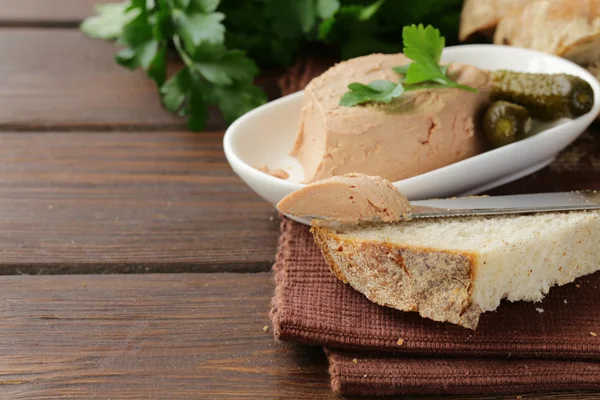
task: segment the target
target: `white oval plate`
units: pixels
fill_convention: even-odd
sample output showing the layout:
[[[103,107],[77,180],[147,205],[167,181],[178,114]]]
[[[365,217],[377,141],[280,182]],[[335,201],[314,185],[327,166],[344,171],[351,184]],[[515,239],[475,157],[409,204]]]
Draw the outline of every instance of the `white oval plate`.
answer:
[[[532,50],[505,46],[489,45],[463,45],[446,48],[441,60],[471,64],[484,69],[506,69],[525,72],[552,73],[566,73],[578,76],[589,82],[594,90],[595,103],[592,112],[572,120],[565,119],[549,124],[540,124],[535,128],[539,133],[527,139],[477,155],[459,162],[410,178],[394,182],[394,186],[410,200],[414,200],[480,193],[535,172],[551,163],[558,153],[575,140],[592,122],[600,110],[600,83],[583,68],[567,60],[551,55]],[[224,136],[224,150],[228,161],[235,172],[259,195],[273,205],[277,204],[284,196],[304,186],[301,182],[304,175],[302,167],[290,154],[299,126],[302,92],[297,92],[266,104],[242,116],[229,127]],[[290,174],[289,180],[281,180],[254,168],[263,165],[273,168],[282,168]]]

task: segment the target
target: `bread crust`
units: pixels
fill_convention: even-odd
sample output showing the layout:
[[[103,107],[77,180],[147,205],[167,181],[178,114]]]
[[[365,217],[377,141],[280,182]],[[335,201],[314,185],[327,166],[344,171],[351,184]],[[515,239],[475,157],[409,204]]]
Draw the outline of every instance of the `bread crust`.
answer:
[[[510,13],[500,20],[494,36],[494,44],[506,44],[521,47],[530,48],[564,57],[579,64],[583,64],[596,61],[600,56],[600,0],[542,0],[529,4],[515,12]]]
[[[311,232],[333,274],[341,281],[348,284],[375,303],[400,310],[417,312],[423,317],[437,321],[453,323],[471,329],[476,329],[482,309],[471,300],[472,286],[476,272],[477,258],[476,253],[439,250],[377,241],[359,240],[342,237],[335,230],[325,226],[313,225]]]
[[[476,33],[483,33],[491,36],[498,22],[507,14],[521,9],[528,4],[536,0],[465,0],[462,11],[461,16],[459,35],[459,40],[464,41],[468,39]]]

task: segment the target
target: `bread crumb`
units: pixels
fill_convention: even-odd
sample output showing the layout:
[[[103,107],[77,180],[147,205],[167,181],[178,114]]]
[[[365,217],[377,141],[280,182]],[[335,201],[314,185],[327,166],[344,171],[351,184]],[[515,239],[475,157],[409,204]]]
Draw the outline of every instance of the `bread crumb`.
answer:
[[[274,219],[275,218],[271,216],[270,218],[269,216],[269,221],[273,221]]]
[[[82,283],[82,287],[85,287],[83,288],[87,287],[86,283]]]
[[[567,299],[564,299],[564,303],[567,304],[568,304],[568,303]]]
[[[521,395],[517,395],[516,397],[517,399],[521,399],[523,397]]]
[[[536,311],[541,314],[542,313],[544,312],[544,309],[542,308],[536,308]]]
[[[399,338],[397,342],[398,345],[401,346],[404,344],[404,339],[400,338]]]
[[[352,361],[352,362],[356,364],[358,361],[355,357]]]
[[[53,205],[49,205],[48,208],[50,210],[51,210],[55,207]]]
[[[597,334],[594,332],[590,331],[589,334],[593,337],[597,337]]]
[[[266,332],[270,329],[269,328],[268,325],[264,325],[266,326],[263,326],[263,331]]]
[[[581,287],[580,284],[576,284],[575,286],[576,288],[580,288]]]

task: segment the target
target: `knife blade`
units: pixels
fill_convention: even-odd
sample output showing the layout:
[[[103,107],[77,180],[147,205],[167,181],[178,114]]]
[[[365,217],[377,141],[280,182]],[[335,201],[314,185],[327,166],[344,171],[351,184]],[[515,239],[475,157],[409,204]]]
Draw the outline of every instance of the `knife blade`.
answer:
[[[587,191],[563,192],[500,196],[477,196],[442,199],[435,199],[410,202],[413,207],[411,218],[432,218],[466,216],[510,214],[567,211],[600,209],[600,191],[591,190]]]

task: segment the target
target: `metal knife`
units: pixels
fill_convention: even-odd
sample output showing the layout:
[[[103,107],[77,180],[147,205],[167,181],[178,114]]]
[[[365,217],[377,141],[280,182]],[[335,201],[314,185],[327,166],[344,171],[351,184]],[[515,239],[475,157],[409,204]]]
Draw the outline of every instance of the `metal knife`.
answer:
[[[411,214],[412,218],[450,217],[463,216],[512,214],[565,211],[600,209],[600,191],[585,191],[563,192],[502,196],[483,196],[463,197],[417,201],[410,201],[413,208]]]

